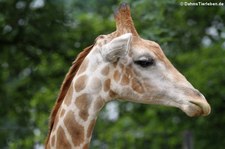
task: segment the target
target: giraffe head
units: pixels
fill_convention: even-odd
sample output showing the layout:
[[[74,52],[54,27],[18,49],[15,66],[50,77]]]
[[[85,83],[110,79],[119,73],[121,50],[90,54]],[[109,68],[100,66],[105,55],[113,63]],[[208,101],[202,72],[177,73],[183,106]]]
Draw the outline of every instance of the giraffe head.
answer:
[[[184,76],[173,66],[164,54],[160,47],[156,42],[144,39],[139,36],[135,28],[130,13],[129,5],[122,4],[115,15],[117,30],[113,33],[97,38],[96,43],[101,46],[98,48],[103,61],[107,64],[110,72],[107,77],[110,78],[110,90],[114,93],[112,98],[115,98],[123,100],[127,100],[139,103],[152,104],[158,104],[180,108],[184,112],[189,116],[197,116],[202,115],[204,116],[209,114],[211,109],[204,96],[188,82]]]

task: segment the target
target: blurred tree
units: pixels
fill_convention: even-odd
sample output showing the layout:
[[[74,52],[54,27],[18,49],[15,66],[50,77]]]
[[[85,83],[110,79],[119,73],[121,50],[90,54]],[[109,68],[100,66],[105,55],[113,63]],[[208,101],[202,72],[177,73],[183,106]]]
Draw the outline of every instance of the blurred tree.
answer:
[[[2,100],[1,101],[1,113],[2,119],[0,122],[1,129],[0,134],[1,139],[0,144],[0,148],[30,148],[38,141],[43,141],[43,138],[47,131],[47,114],[57,94],[57,89],[61,82],[58,78],[63,76],[67,70],[64,66],[69,65],[69,61],[73,60],[71,51],[69,51],[73,46],[74,41],[69,33],[70,33],[72,29],[63,27],[67,23],[68,19],[64,12],[63,2],[47,1],[49,2],[33,0],[35,1],[27,0],[20,1],[14,0],[0,1],[0,8],[1,12],[0,17],[0,27],[1,33],[0,38],[1,52],[0,56],[1,66],[0,77],[1,85],[0,92]],[[44,134],[39,139],[40,131]],[[64,55],[61,57],[61,52]]]
[[[121,1],[110,1],[47,0],[0,0],[0,84],[0,96],[1,100],[0,109],[1,118],[0,123],[0,148],[33,148],[42,144],[47,133],[48,116],[57,96],[60,86],[64,77],[76,55],[85,47],[93,43],[94,39],[101,34],[107,34],[115,30],[113,18],[113,11]],[[107,106],[100,114],[93,136],[91,148],[182,148],[182,133],[187,130],[191,131],[194,136],[194,148],[214,148],[219,149],[225,147],[225,136],[223,124],[225,123],[223,106],[225,99],[224,91],[225,75],[224,65],[225,61],[225,30],[224,25],[225,11],[224,7],[191,7],[180,6],[178,1],[149,1],[127,0],[130,4],[134,21],[138,31],[144,38],[154,40],[160,44],[165,52],[180,71],[184,73],[193,84],[202,91],[212,106],[212,113],[209,117],[199,118],[190,118],[177,109],[160,106],[145,105],[122,102],[114,103],[118,109],[117,117],[110,119],[107,114]]]

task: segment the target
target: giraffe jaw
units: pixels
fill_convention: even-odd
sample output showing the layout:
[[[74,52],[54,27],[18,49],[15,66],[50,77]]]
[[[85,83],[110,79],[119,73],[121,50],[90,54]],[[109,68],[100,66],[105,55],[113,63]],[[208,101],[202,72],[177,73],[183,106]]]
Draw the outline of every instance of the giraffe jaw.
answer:
[[[166,100],[164,98],[155,100],[150,99],[141,101],[141,103],[148,104],[153,104],[162,105],[166,106],[179,108],[181,110],[188,116],[190,117],[199,116],[206,116],[210,114],[211,110],[211,108],[204,96],[201,94],[200,98],[194,98],[190,100],[189,100],[186,98],[185,97],[178,100],[171,100],[175,98],[171,98]]]

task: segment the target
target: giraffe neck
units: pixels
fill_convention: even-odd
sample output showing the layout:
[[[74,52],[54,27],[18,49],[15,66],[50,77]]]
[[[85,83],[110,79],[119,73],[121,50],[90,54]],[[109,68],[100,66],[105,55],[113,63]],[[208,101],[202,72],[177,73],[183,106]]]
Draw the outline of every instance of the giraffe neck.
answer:
[[[99,63],[97,59],[98,55],[95,54],[95,61],[93,57],[85,59],[79,69],[71,84],[63,101],[57,113],[47,146],[50,148],[71,148],[88,149],[92,134],[93,129],[99,112],[105,104],[107,100],[108,101],[116,95],[110,89],[110,84],[111,80],[106,77],[110,74],[109,70],[109,66],[105,65],[96,65]]]
[[[63,103],[60,108],[57,114],[56,118],[50,138],[49,142],[51,147],[60,148],[80,148],[84,149],[88,148],[91,139],[92,133],[97,117],[98,113],[104,105],[105,103],[101,96],[93,96],[85,92],[74,95],[77,92],[73,92],[73,86],[71,85],[65,98]]]

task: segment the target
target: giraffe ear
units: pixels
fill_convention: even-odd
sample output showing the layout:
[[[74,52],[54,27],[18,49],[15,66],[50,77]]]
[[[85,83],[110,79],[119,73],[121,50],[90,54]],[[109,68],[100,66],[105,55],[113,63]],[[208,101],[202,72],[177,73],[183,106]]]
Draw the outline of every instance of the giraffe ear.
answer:
[[[115,62],[120,58],[125,56],[128,52],[130,48],[131,39],[132,35],[131,33],[128,33],[124,34],[120,36],[113,39],[113,40],[106,44],[102,46],[101,53],[104,59],[110,62]]]

